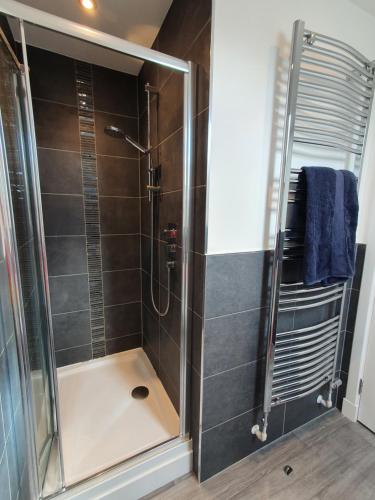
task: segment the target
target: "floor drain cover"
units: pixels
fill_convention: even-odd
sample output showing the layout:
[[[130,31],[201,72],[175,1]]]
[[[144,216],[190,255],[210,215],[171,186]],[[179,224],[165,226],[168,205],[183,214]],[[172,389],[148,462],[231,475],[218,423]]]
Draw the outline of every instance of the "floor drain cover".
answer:
[[[138,386],[133,389],[131,394],[133,398],[138,399],[144,399],[148,397],[149,393],[149,389],[145,386]]]

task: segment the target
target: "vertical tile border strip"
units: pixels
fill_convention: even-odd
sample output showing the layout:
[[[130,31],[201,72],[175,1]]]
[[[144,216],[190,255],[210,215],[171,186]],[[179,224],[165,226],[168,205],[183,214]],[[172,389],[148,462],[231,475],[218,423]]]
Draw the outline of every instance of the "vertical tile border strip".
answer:
[[[75,75],[79,123],[80,145],[85,226],[87,254],[90,310],[90,323],[93,358],[97,358],[106,355],[105,338],[104,307],[102,272],[102,262],[100,232],[99,201],[97,173],[96,148],[92,71],[91,64],[75,61]]]

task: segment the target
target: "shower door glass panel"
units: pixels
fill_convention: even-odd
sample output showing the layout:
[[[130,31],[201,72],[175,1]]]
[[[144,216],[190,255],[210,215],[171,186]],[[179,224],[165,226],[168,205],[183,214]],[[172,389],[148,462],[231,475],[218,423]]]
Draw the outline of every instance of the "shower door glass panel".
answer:
[[[24,119],[23,100],[18,97],[24,93],[20,71],[3,39],[1,39],[0,52],[0,70],[2,76],[0,80],[0,97],[1,119],[5,142],[6,156],[11,193],[21,282],[28,353],[31,375],[32,398],[40,484],[44,479],[53,433],[52,403],[47,338],[48,326],[42,286],[39,252],[35,228],[35,214],[33,210],[29,185],[30,170],[31,166],[25,147],[27,130],[24,126]]]

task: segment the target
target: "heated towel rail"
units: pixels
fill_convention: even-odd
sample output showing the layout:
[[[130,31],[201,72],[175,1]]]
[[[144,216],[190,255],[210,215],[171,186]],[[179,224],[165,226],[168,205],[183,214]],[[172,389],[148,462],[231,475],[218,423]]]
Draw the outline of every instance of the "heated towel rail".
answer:
[[[289,227],[291,207],[297,211],[305,193],[297,180],[300,169],[293,164],[295,148],[297,144],[305,148],[318,147],[326,151],[330,149],[342,152],[359,177],[361,171],[374,92],[374,64],[352,47],[341,41],[306,29],[304,21],[298,20],[294,24],[289,70],[285,125],[284,131],[275,250],[272,267],[271,288],[270,322],[268,336],[263,411],[262,421],[251,429],[261,442],[267,439],[268,418],[272,407],[303,397],[325,386],[328,388],[328,397],[319,396],[317,403],[331,408],[333,391],[342,383],[336,377],[336,369],[341,325],[343,316],[345,285],[341,284],[324,287],[320,286],[308,287],[299,281],[285,278],[287,267],[298,268],[303,256],[303,226]],[[307,326],[296,328],[294,320],[290,329],[285,319],[288,312],[294,315],[306,314],[323,307],[330,308],[329,318],[319,321],[314,317]]]

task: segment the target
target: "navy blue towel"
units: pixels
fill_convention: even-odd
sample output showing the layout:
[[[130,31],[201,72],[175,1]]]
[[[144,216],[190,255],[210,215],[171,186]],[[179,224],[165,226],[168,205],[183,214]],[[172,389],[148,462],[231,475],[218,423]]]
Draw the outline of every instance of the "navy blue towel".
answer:
[[[306,188],[306,218],[304,248],[304,284],[311,285],[319,283],[325,285],[342,282],[353,276],[355,261],[355,247],[358,212],[357,179],[353,173],[345,170],[337,170],[326,167],[303,167],[300,179]]]

